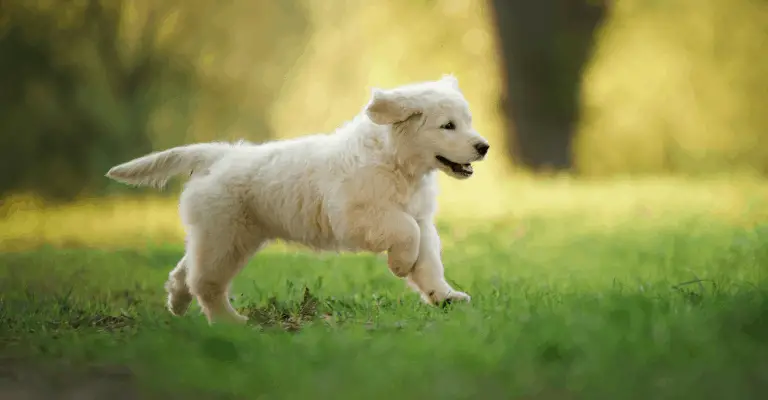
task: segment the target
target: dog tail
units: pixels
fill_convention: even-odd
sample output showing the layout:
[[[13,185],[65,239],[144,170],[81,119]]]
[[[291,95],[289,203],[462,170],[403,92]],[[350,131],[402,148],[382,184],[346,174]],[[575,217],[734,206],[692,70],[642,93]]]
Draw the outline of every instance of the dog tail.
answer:
[[[201,143],[177,147],[158,152],[154,152],[113,167],[105,175],[116,181],[137,186],[150,186],[162,188],[171,177],[182,174],[190,175],[195,170],[208,168],[229,153],[239,144],[223,143]]]

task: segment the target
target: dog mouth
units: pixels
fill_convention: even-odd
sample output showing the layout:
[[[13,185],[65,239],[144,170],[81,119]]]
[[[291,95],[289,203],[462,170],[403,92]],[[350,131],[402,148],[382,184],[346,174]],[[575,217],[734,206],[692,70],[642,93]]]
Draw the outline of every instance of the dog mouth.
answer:
[[[473,173],[473,169],[471,163],[462,164],[451,161],[444,157],[437,155],[436,158],[439,162],[448,167],[454,174],[465,177],[470,177]]]

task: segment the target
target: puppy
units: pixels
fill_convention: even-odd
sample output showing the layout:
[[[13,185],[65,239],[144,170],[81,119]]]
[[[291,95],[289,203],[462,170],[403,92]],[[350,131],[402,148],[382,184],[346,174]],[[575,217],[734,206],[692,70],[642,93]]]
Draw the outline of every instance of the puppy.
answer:
[[[231,281],[259,249],[276,239],[302,244],[317,250],[387,253],[389,270],[396,276],[404,279],[431,305],[450,301],[470,301],[470,296],[451,287],[444,278],[439,235],[433,222],[436,211],[437,170],[457,179],[467,179],[473,174],[472,162],[483,160],[490,146],[473,128],[471,113],[455,77],[447,75],[438,80],[407,85],[388,90],[374,89],[369,102],[355,118],[332,133],[264,143],[199,143],[156,152],[113,167],[105,176],[127,184],[162,187],[170,177],[185,174],[191,175],[180,197],[180,215],[186,231],[186,254],[170,273],[166,286],[169,310],[175,315],[184,315],[193,298],[197,299],[210,323],[221,321],[243,322],[247,319],[233,308],[228,298]]]

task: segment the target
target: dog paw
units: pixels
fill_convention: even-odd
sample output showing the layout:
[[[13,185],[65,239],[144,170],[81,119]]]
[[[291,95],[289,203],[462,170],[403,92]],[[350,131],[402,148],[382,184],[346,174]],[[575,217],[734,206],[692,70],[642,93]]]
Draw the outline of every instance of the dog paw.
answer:
[[[441,295],[434,292],[429,293],[427,297],[432,305],[443,307],[447,306],[454,303],[459,303],[463,302],[468,303],[471,301],[471,297],[466,293],[453,290]]]
[[[248,317],[241,315],[237,313],[218,313],[214,315],[208,315],[208,321],[210,325],[217,324],[244,325],[248,322]]]
[[[175,290],[169,290],[166,305],[171,314],[175,316],[183,316],[187,311],[193,300],[193,296],[187,291]]]
[[[471,296],[464,292],[458,291],[451,291],[448,295],[446,299],[446,301],[468,302],[472,301],[471,300]]]

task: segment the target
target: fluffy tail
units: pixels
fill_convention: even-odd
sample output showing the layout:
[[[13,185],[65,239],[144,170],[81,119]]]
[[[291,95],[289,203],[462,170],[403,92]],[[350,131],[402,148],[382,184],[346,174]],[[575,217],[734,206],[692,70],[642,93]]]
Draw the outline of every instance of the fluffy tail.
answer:
[[[202,143],[172,148],[167,150],[152,153],[113,167],[105,175],[116,181],[137,186],[152,186],[162,188],[171,177],[182,174],[189,175],[195,170],[208,168],[235,148],[239,144],[221,143]]]

